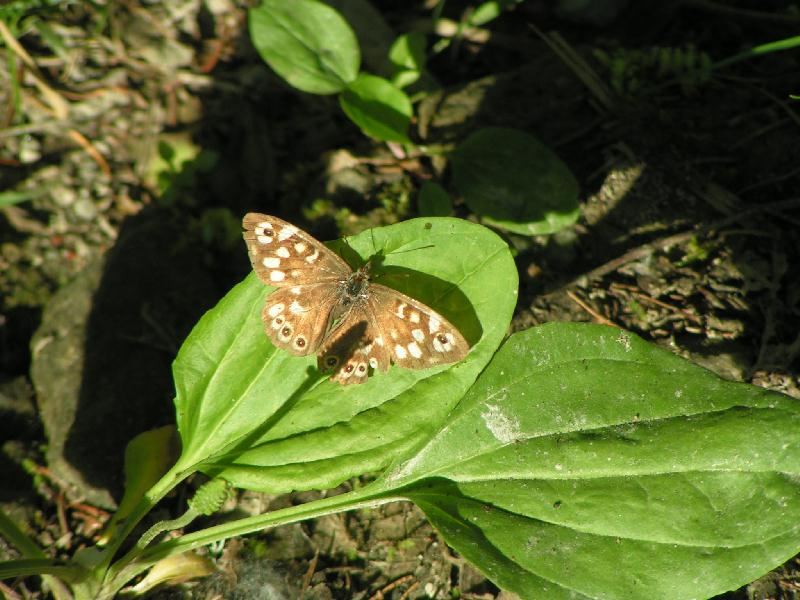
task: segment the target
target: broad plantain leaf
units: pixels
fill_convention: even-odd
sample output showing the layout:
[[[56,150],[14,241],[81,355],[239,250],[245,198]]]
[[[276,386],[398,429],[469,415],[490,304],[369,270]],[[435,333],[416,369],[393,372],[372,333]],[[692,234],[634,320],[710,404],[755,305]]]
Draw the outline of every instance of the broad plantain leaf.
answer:
[[[487,128],[476,131],[456,148],[452,156],[453,181],[469,208],[482,217],[485,222],[517,233],[533,235],[554,233],[575,222],[579,216],[577,180],[565,164],[551,151],[531,135],[518,130],[503,128]]]
[[[274,491],[330,487],[353,475],[379,469],[431,436],[488,362],[504,336],[516,301],[517,279],[515,266],[505,243],[487,228],[455,218],[417,219],[363,233],[337,245],[343,255],[355,254],[360,262],[382,251],[384,258],[373,265],[373,279],[424,301],[452,321],[473,345],[468,358],[457,364],[414,372],[394,367],[385,374],[375,374],[363,385],[341,386],[318,375],[315,357],[296,358],[271,346],[260,321],[261,308],[269,289],[251,275],[202,318],[184,344],[174,365],[178,425],[184,447],[181,465],[203,465],[204,471],[220,475],[238,487]]]
[[[704,598],[744,585],[800,551],[800,401],[747,384],[732,383],[625,332],[601,326],[553,323],[511,336],[442,428],[410,461],[386,474],[383,485],[405,486],[401,493],[419,505],[450,544],[498,584],[526,598]]]
[[[263,59],[272,69],[292,86],[306,92],[320,94],[333,94],[341,91],[359,75],[360,53],[357,39],[349,25],[335,9],[314,0],[262,0],[261,4],[250,10],[249,19],[250,33],[253,44]]]

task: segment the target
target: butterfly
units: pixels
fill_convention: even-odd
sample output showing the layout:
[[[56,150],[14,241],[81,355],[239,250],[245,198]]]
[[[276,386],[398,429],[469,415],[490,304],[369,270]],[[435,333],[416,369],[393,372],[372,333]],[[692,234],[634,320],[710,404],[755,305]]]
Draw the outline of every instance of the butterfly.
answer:
[[[370,282],[369,263],[354,271],[342,258],[306,232],[278,217],[249,212],[243,219],[244,237],[254,271],[264,284],[278,288],[267,297],[262,313],[262,319],[266,333],[276,347],[298,356],[316,353],[318,368],[324,372],[332,372],[330,379],[341,384],[364,383],[371,371],[387,371],[391,362],[406,369],[421,369],[462,360],[469,352],[469,344],[459,331],[441,315],[421,302],[386,286]]]

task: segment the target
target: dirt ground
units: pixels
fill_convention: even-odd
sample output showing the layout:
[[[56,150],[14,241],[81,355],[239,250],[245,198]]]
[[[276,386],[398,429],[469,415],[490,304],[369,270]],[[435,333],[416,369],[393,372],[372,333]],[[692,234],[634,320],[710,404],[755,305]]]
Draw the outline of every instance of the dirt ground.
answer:
[[[195,321],[250,271],[239,225],[250,209],[282,216],[324,240],[417,216],[416,193],[423,181],[448,177],[442,159],[401,152],[365,138],[342,114],[335,97],[306,95],[290,88],[261,61],[247,38],[246,3],[230,0],[92,3],[31,1],[0,5],[6,59],[0,65],[0,348],[0,503],[28,523],[39,544],[61,557],[92,543],[120,496],[123,446],[135,433],[173,422],[170,362]],[[595,2],[580,11],[574,3],[527,0],[480,29],[468,29],[427,64],[440,89],[419,102],[412,137],[428,145],[453,143],[481,126],[513,127],[533,134],[560,156],[580,181],[582,216],[577,224],[552,236],[528,237],[499,231],[513,249],[522,284],[513,326],[517,330],[550,321],[593,321],[626,328],[726,377],[774,389],[800,399],[800,99],[800,49],[777,51],[720,64],[750,47],[794,36],[800,25],[800,2],[688,0],[657,3]],[[447,548],[414,505],[400,504],[302,523],[231,543],[213,555],[220,572],[203,581],[154,592],[152,597],[309,598],[509,598]],[[386,48],[396,34],[429,25],[432,2],[376,2],[373,16],[357,2],[338,2],[359,34],[365,70],[380,73]],[[800,594],[800,557],[725,598],[797,598]],[[309,491],[283,498],[242,492],[235,509],[255,513],[317,497]],[[40,598],[36,578],[0,584],[8,598]],[[442,16],[456,22],[469,12],[468,2],[447,2]],[[480,220],[457,200],[456,216]],[[65,358],[81,354],[80,372]],[[180,512],[179,497],[164,506]]]

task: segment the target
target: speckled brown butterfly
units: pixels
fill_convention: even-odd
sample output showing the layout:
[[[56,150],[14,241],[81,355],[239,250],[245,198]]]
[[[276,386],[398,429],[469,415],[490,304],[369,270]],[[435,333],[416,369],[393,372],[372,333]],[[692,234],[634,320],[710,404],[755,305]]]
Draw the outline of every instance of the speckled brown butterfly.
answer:
[[[254,270],[263,283],[279,288],[268,296],[262,314],[266,332],[275,346],[300,357],[316,352],[319,370],[332,372],[331,380],[343,384],[366,382],[370,369],[386,371],[391,363],[407,369],[420,369],[459,361],[467,355],[470,347],[459,331],[442,316],[424,304],[390,288],[369,281],[369,263],[355,271],[340,257],[317,240],[297,227],[276,217],[250,212],[243,218],[244,236]]]

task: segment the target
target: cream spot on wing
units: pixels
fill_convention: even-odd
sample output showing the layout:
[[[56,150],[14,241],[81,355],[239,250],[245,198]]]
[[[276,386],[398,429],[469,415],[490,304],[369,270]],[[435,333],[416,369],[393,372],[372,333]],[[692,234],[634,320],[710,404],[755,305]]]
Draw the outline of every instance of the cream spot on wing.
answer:
[[[394,313],[398,318],[402,319],[406,318],[405,317],[404,311],[407,305],[407,304],[403,303],[400,303],[397,307],[395,313]]]
[[[420,329],[413,329],[411,333],[413,338],[418,342],[423,342],[425,336],[424,332]]]
[[[301,275],[301,271],[296,269],[295,269],[290,272],[292,278],[299,278]]]
[[[299,286],[295,286],[295,287],[290,288],[290,292],[294,295],[300,295],[301,293],[301,289]]]
[[[403,359],[407,357],[407,353],[406,349],[402,346],[398,344],[398,345],[395,346],[395,355],[396,355],[398,359]]]
[[[259,235],[258,237],[257,235],[257,241],[261,244],[269,244],[272,242],[273,238],[270,236],[263,235]]]
[[[313,253],[306,257],[305,258],[306,262],[311,263],[315,262],[317,259],[319,255],[319,251],[315,248]]]
[[[280,282],[284,280],[285,278],[285,273],[279,270],[275,270],[270,273],[270,280],[274,282]]]
[[[288,248],[281,246],[283,247],[279,247],[276,251],[276,255],[282,258],[288,258],[290,257],[290,253],[288,249]]]
[[[274,257],[266,257],[262,260],[262,264],[267,268],[274,269],[280,267],[280,258]]]
[[[420,358],[422,355],[421,349],[419,347],[416,342],[412,342],[407,345],[408,352],[415,358]]]
[[[436,317],[432,316],[430,316],[429,323],[429,333],[433,334],[434,333],[438,331],[440,327],[440,322]]]
[[[294,248],[297,253],[297,254],[301,254],[306,250],[307,246],[304,242],[299,242],[294,244]]]
[[[419,312],[413,310],[410,314],[410,321],[415,324],[420,322],[420,316]]]
[[[275,317],[285,310],[285,306],[282,302],[274,305],[269,308],[267,312],[270,317]]]
[[[301,305],[299,303],[297,300],[295,300],[290,304],[289,309],[292,314],[302,314],[300,313],[306,312],[307,309]]]
[[[277,316],[272,320],[271,325],[272,329],[278,329],[285,323],[285,319],[282,315],[278,315],[280,316]]]
[[[259,228],[263,230],[273,230],[273,224],[269,222],[265,221],[257,224],[257,228]]]
[[[292,225],[287,225],[279,232],[278,237],[278,241],[283,241],[293,236],[299,231],[298,228]]]
[[[398,338],[398,333],[396,329],[394,329],[390,331],[390,336],[393,340],[397,340]]]
[[[384,340],[382,336],[379,336],[375,338],[375,343],[382,347],[384,346]]]
[[[378,362],[377,358],[373,357],[372,356],[369,360],[369,364],[373,369],[377,369],[378,367]]]

